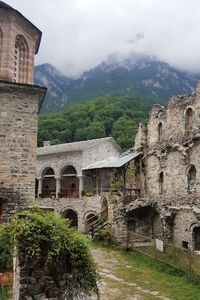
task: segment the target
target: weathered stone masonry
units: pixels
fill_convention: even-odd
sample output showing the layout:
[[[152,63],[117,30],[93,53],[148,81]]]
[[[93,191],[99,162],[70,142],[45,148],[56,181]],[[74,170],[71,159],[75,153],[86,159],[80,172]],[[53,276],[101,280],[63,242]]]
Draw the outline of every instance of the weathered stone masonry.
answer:
[[[38,107],[43,99],[46,89],[35,86],[20,84],[14,84],[6,82],[0,82],[0,103],[1,107],[0,120],[0,162],[1,166],[0,171],[1,176],[0,189],[0,193],[1,197],[4,201],[3,213],[2,217],[6,219],[14,212],[27,206],[27,204],[34,201],[35,193],[35,175],[37,136],[37,121]]]
[[[47,89],[32,85],[33,81],[34,65],[34,55],[38,52],[41,36],[41,31],[16,10],[0,0],[0,99],[1,110],[0,115],[0,220],[6,221],[10,216],[18,210],[25,208],[30,202],[34,201],[35,191],[35,178],[37,126],[37,115],[45,95]]]
[[[167,239],[181,247],[189,247],[196,250],[200,250],[200,160],[199,156],[200,146],[200,84],[199,82],[196,89],[191,95],[171,97],[167,109],[159,105],[154,105],[150,115],[148,126],[146,129],[141,123],[135,142],[134,151],[142,151],[143,155],[143,172],[141,175],[144,180],[144,186],[140,186],[143,191],[143,196],[131,201],[128,205],[121,207],[117,204],[114,214],[114,220],[113,229],[117,240],[125,242],[128,232],[134,231],[142,235],[154,237],[159,236]],[[118,203],[123,200],[119,199]]]

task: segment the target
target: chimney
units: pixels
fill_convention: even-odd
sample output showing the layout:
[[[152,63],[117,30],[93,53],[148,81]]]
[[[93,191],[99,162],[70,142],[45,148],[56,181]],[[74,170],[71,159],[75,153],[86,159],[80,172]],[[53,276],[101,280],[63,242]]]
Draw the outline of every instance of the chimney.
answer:
[[[43,141],[43,147],[50,146],[51,144],[51,142],[49,141]]]

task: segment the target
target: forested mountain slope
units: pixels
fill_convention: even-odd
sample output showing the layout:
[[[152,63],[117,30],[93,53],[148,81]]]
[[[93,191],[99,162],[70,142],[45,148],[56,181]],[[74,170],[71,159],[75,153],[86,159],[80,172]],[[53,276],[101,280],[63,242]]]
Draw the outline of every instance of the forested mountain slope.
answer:
[[[54,144],[77,141],[112,136],[119,144],[124,149],[126,149],[133,146],[135,134],[136,134],[139,122],[141,121],[145,122],[148,117],[148,113],[154,102],[154,97],[150,97],[145,95],[141,97],[138,93],[126,96],[114,95],[107,95],[89,100],[67,107],[61,112],[50,114],[42,114],[39,118],[39,126],[38,143],[41,147],[43,140],[50,140]]]

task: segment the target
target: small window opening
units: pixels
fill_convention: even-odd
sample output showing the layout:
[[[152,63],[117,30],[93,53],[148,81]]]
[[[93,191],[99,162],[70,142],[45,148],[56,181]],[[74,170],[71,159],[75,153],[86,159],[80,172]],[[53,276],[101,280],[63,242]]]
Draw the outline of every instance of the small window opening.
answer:
[[[192,108],[187,108],[185,115],[185,128],[188,132],[188,130],[192,130],[193,126],[193,112]]]
[[[164,178],[164,173],[162,172],[160,172],[159,177],[159,193],[162,194],[163,194],[163,190]]]
[[[189,242],[186,241],[182,241],[182,248],[187,249],[189,249]]]
[[[159,122],[158,125],[158,141],[161,141],[162,137],[163,126],[162,122]]]
[[[194,191],[196,188],[196,169],[194,165],[192,165],[189,170],[188,173],[188,190],[190,191]]]

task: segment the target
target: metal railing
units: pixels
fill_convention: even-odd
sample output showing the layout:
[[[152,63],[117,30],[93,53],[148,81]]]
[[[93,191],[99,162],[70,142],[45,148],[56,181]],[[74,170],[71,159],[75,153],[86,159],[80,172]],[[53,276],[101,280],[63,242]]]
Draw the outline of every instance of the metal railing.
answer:
[[[91,233],[92,238],[94,237],[95,233],[96,233],[101,230],[101,229],[107,225],[108,225],[108,213],[107,209],[95,215],[85,221],[85,224],[87,233]]]
[[[79,190],[77,189],[67,188],[63,188],[65,189],[61,189],[59,194],[58,195],[59,198],[79,198]],[[42,193],[41,197],[44,198],[55,198],[56,196],[56,190],[54,189],[42,189]]]
[[[42,191],[42,198],[52,198],[54,196],[55,198],[56,194],[56,190],[55,189],[43,188]]]
[[[134,232],[128,232],[127,238],[126,247],[142,254],[146,255],[175,268],[189,274],[191,277],[194,276],[200,280],[200,251],[193,251],[190,249],[182,248],[178,247],[172,243],[161,238],[159,239],[153,238],[149,236],[145,236]],[[157,241],[161,243],[162,247],[161,247],[163,251],[157,247]]]
[[[79,189],[74,189],[70,188],[72,189],[68,188],[65,188],[60,190],[59,198],[79,198]]]

